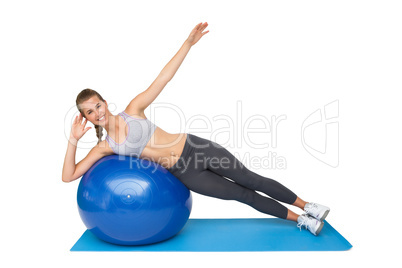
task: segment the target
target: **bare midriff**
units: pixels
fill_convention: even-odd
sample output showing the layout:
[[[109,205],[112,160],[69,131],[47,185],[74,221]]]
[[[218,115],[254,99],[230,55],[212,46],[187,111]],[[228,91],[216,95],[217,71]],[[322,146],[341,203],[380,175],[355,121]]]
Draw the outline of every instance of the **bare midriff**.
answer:
[[[141,154],[140,158],[155,162],[168,169],[172,167],[176,163],[180,157],[183,151],[184,147],[186,141],[187,133],[180,133],[172,134],[165,131],[158,127],[157,127],[154,132],[151,138],[148,142]]]

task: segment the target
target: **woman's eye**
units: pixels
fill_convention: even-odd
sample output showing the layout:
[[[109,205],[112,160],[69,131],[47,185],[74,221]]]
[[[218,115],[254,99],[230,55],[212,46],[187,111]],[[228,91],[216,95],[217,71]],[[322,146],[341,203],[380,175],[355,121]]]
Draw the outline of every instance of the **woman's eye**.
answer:
[[[98,105],[97,108],[100,108],[101,105]],[[91,112],[88,112],[88,114],[91,114]]]

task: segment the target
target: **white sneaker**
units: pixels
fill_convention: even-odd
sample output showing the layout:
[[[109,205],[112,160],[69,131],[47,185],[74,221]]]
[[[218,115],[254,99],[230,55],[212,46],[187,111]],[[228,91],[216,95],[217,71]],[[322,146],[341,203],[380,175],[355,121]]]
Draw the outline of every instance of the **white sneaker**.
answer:
[[[298,217],[297,222],[298,222],[297,227],[300,228],[300,232],[301,230],[302,225],[303,226],[311,232],[312,234],[317,235],[320,233],[324,225],[324,222],[322,222],[306,214],[303,214]]]
[[[307,203],[304,208],[304,211],[309,215],[317,219],[318,220],[323,221],[326,217],[330,211],[331,210],[327,207],[316,203]]]

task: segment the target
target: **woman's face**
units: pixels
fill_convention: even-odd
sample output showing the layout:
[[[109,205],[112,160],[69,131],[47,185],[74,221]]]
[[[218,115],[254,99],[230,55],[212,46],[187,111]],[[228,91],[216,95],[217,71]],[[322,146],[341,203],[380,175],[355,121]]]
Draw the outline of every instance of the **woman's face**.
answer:
[[[94,96],[80,104],[81,111],[83,112],[85,118],[89,121],[96,125],[99,125],[103,127],[107,124],[109,115],[108,106],[106,101],[104,102],[100,100],[97,96]]]

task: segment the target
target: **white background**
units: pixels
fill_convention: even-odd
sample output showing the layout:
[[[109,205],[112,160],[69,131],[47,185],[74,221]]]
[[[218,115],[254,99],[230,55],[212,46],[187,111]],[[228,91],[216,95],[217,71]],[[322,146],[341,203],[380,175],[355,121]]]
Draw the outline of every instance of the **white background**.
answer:
[[[363,264],[389,264],[397,260],[401,217],[399,212],[400,188],[396,184],[401,178],[399,170],[401,145],[400,102],[397,93],[401,88],[402,41],[401,37],[402,13],[400,1],[126,1],[81,1],[2,1],[0,5],[0,66],[2,159],[1,164],[1,266],[13,267],[32,265],[70,267],[141,267],[149,266],[196,267],[244,267],[267,266],[274,267],[315,266],[336,267]],[[259,174],[278,180],[307,201],[317,202],[332,207],[327,220],[354,246],[350,251],[338,252],[174,253],[160,253],[72,252],[68,251],[85,230],[77,210],[76,195],[79,180],[66,184],[61,181],[61,174],[72,117],[76,113],[75,98],[83,88],[96,89],[115,109],[112,113],[116,114],[124,109],[131,99],[148,87],[181,46],[195,25],[207,21],[209,31],[190,51],[177,73],[154,102],[177,105],[187,118],[201,114],[210,119],[217,115],[227,115],[235,119],[237,102],[241,100],[244,119],[258,114],[266,117],[287,115],[278,125],[276,148],[257,149],[244,143],[226,147],[233,153],[264,157],[271,151],[286,159],[286,169],[252,168]],[[335,168],[311,156],[301,143],[301,125],[311,113],[334,101],[339,103],[339,163]],[[243,204],[193,194],[194,202],[191,218],[230,218],[269,217]],[[171,114],[162,112],[153,117],[154,123],[168,132],[175,133],[186,131],[196,133]],[[80,142],[75,161],[81,160],[95,143],[95,132],[92,128]],[[261,143],[269,141],[267,134],[254,134],[253,140]],[[210,131],[198,135],[210,139]]]

